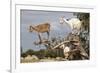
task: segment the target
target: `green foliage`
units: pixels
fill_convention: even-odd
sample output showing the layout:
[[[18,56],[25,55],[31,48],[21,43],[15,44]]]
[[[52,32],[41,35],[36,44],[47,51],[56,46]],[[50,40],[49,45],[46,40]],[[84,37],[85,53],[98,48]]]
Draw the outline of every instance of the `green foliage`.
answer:
[[[34,53],[35,52],[31,49],[30,48],[27,52],[26,50],[26,54],[29,55],[33,55]]]
[[[26,57],[28,55],[35,55],[39,58],[42,59],[48,57],[54,58],[59,57],[63,57],[63,51],[59,49],[53,49],[55,50],[49,49],[40,49],[39,51],[35,51],[31,49],[28,50],[24,53],[21,54],[21,57]]]
[[[88,13],[75,13],[74,15],[78,16],[76,17],[80,19],[81,19],[83,23],[82,24],[81,32],[80,33],[80,37],[81,43],[83,47],[88,54],[89,56],[89,42],[90,38],[89,40],[90,35],[89,37],[90,27],[90,14]]]
[[[28,56],[27,55],[26,53],[22,53],[21,56],[22,57],[24,58]]]
[[[84,29],[89,31],[90,18],[90,14],[88,13],[74,13],[74,15],[78,16],[76,17],[82,20],[83,21],[82,25],[82,29],[83,27]]]

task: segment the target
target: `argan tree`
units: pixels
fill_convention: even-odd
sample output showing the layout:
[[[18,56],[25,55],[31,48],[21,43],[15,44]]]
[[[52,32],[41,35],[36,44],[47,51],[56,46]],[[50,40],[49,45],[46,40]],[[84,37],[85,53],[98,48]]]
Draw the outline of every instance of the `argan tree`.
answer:
[[[86,51],[88,54],[89,56],[89,42],[90,38],[89,40],[90,36],[89,34],[90,32],[90,14],[88,13],[74,13],[75,16],[76,14],[77,18],[78,18],[83,22],[81,28],[80,39],[83,47]]]

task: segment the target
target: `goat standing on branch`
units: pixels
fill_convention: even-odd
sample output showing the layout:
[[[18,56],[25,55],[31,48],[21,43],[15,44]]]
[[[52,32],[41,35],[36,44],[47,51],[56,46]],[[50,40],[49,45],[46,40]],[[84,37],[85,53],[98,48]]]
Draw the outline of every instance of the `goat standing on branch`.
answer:
[[[30,25],[29,28],[29,32],[37,31],[35,32],[37,32],[39,37],[40,43],[42,43],[42,39],[41,38],[40,33],[45,33],[46,32],[48,36],[48,40],[49,38],[50,26],[50,24],[48,23],[44,23],[40,24],[36,26],[34,26]]]
[[[66,19],[64,16],[60,18],[60,24],[66,23],[71,29],[72,31],[72,33],[77,34],[79,35],[82,23],[82,21],[81,21],[77,18]]]

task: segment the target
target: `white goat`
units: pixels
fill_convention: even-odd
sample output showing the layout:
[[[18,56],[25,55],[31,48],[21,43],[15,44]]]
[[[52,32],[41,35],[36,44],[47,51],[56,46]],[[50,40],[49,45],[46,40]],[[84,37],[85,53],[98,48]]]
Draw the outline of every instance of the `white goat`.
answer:
[[[77,18],[72,18],[68,20],[67,20],[64,16],[60,18],[60,24],[66,23],[71,29],[72,31],[72,33],[76,33],[79,34],[80,32],[81,27],[82,23],[82,21],[81,21]]]
[[[64,55],[66,59],[68,58],[69,54],[68,52],[71,50],[68,46],[66,46],[63,44],[59,47],[63,49]]]

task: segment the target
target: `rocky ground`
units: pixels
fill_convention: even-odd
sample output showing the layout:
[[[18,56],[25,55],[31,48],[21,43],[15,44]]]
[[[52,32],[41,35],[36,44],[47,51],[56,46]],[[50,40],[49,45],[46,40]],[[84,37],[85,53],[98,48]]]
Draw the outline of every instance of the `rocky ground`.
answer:
[[[26,58],[22,59],[21,58],[21,63],[28,63],[41,62],[47,62],[60,61],[67,61],[67,59],[59,57],[53,58],[47,57],[49,58],[41,59],[24,59]]]

